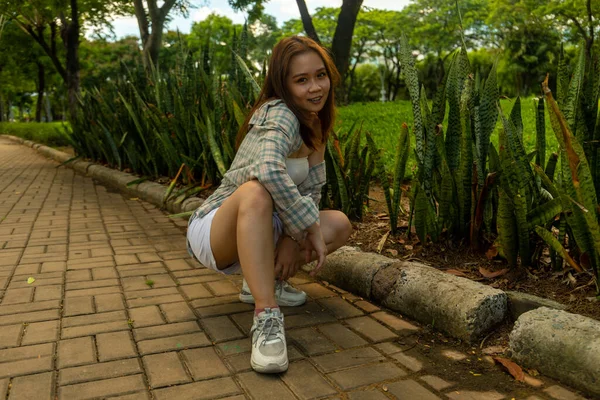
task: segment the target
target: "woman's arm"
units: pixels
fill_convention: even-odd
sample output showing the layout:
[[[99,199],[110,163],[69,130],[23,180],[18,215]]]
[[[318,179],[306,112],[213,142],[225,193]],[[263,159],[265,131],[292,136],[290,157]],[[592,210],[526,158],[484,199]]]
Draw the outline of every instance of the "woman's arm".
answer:
[[[257,151],[256,153],[249,148],[247,157],[255,157],[260,160],[253,172],[255,177],[271,195],[275,208],[283,224],[285,233],[298,239],[303,238],[303,231],[311,231],[311,227],[319,220],[319,211],[317,206],[310,197],[302,194],[292,180],[287,172],[285,160],[295,147],[295,143],[301,140],[299,133],[299,123],[293,113],[283,103],[268,110],[268,114],[261,125],[256,127],[256,131],[252,133],[255,137],[249,140],[256,140],[254,147]]]

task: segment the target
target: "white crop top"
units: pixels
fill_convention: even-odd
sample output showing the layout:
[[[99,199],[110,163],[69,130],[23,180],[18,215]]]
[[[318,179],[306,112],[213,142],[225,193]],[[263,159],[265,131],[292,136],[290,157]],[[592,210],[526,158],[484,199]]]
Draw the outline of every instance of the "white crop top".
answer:
[[[297,186],[301,184],[308,176],[309,170],[309,166],[308,157],[303,157],[301,158],[287,158],[286,163],[287,171],[292,180]]]

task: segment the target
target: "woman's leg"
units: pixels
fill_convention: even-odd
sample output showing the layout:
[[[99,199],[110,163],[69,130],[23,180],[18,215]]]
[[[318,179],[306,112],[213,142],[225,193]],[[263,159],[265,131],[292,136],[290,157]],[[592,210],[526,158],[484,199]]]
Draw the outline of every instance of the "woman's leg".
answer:
[[[213,218],[210,235],[211,248],[218,268],[223,269],[239,260],[244,276],[255,299],[255,307],[259,309],[277,307],[274,292],[274,256],[273,233],[273,206],[272,199],[268,191],[257,181],[250,181],[240,186],[220,207]]]
[[[327,246],[328,254],[332,253],[339,248],[345,245],[353,230],[352,226],[347,216],[340,211],[334,210],[325,210],[320,212],[320,225],[323,238]],[[301,246],[300,256],[302,257],[302,264],[306,263],[305,258],[304,246]],[[316,253],[312,252],[311,261],[317,260]]]

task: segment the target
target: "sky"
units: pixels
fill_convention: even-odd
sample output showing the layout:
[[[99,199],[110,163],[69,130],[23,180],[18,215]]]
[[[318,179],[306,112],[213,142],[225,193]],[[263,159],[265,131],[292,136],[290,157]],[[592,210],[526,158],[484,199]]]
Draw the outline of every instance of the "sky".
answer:
[[[212,12],[229,17],[235,23],[243,24],[245,16],[243,13],[235,13],[226,0],[192,0],[190,1],[198,7],[190,10],[188,19],[176,15],[169,24],[167,29],[174,30],[178,29],[183,33],[189,33],[192,23],[204,20]],[[269,0],[265,7],[265,12],[275,17],[279,26],[281,26],[283,22],[293,18],[300,18],[298,8],[295,0]],[[113,21],[114,30],[117,39],[130,35],[139,36],[139,31],[136,18],[134,16],[125,18],[118,18]],[[392,10],[400,10],[409,3],[410,0],[363,0],[363,6]],[[311,14],[319,7],[340,7],[343,0],[306,0],[307,7]]]

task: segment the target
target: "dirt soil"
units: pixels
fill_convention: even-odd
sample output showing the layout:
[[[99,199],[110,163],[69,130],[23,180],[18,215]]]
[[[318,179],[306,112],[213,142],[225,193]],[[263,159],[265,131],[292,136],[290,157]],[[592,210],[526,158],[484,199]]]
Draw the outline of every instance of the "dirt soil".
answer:
[[[483,276],[506,269],[508,265],[502,260],[488,258],[484,250],[480,252],[473,251],[468,245],[445,239],[441,240],[437,243],[429,243],[423,247],[413,231],[409,236],[408,227],[408,215],[400,215],[398,225],[400,229],[396,235],[389,234],[384,240],[389,231],[389,219],[382,189],[378,186],[373,186],[370,191],[369,212],[365,213],[363,221],[353,223],[355,230],[347,244],[358,247],[365,251],[378,252],[387,257],[408,261],[416,261],[455,275],[462,276],[499,289],[522,292],[553,300],[568,306],[567,311],[583,315],[600,320],[600,301],[597,299],[591,273],[577,273],[573,270],[553,271],[550,265],[549,257],[542,255],[539,266],[531,267],[525,275],[517,279],[509,272],[494,278],[487,278]],[[403,210],[409,210],[408,199],[403,196],[402,205]]]

